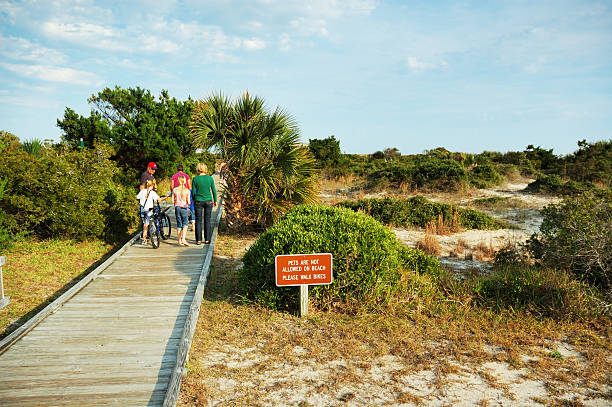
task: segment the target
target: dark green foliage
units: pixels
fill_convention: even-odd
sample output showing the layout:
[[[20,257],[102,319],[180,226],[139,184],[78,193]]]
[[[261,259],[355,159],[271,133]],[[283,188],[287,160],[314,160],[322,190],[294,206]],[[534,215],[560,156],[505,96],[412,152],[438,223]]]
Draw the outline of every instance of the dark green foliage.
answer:
[[[534,267],[525,264],[503,266],[489,276],[477,278],[466,283],[474,294],[477,303],[500,310],[527,311],[540,316],[558,319],[572,319],[597,315],[602,313],[601,302],[598,298],[599,293],[591,287],[574,279],[566,272],[553,269]]]
[[[133,191],[128,191],[112,182],[119,170],[113,162],[108,159],[110,152],[103,144],[81,151],[65,145],[58,145],[51,148],[45,148],[37,158],[24,151],[14,136],[3,132],[0,136],[0,153],[4,159],[0,163],[0,179],[5,180],[4,194],[0,200],[0,210],[6,214],[6,226],[12,234],[25,233],[32,233],[41,238],[64,236],[79,239],[94,237],[106,238],[112,240],[127,233],[127,228],[136,224]]]
[[[377,169],[368,174],[368,184],[371,189],[380,189],[381,185],[386,186],[388,185],[396,188],[403,187],[407,187],[413,189],[454,190],[459,189],[467,180],[467,172],[461,163],[450,158],[444,158],[440,152],[436,151],[426,155],[422,155],[401,157],[401,159],[391,161],[383,166],[379,165]]]
[[[307,148],[299,146],[299,129],[291,116],[279,108],[269,112],[262,97],[252,96],[247,91],[233,102],[221,94],[214,94],[196,103],[192,122],[190,126],[194,140],[194,144],[206,150],[214,149],[224,163],[225,196],[224,201],[225,214],[228,227],[236,230],[241,228],[267,226],[276,221],[295,204],[313,203],[318,200],[317,196],[319,172],[316,167],[316,163]]]
[[[309,139],[309,150],[321,168],[333,166],[337,164],[341,154],[340,147],[340,142],[333,135],[325,139]]]
[[[91,110],[89,117],[85,117],[76,113],[75,111],[67,107],[64,112],[64,116],[62,120],[57,119],[57,125],[63,132],[63,140],[75,147],[79,146],[82,138],[84,147],[92,148],[96,142],[104,142],[109,144],[113,144],[113,137],[111,127],[106,119],[105,121],[99,111]]]
[[[548,206],[542,211],[544,216],[539,235],[533,236],[529,243],[532,256],[548,267],[566,268],[579,278],[592,283],[606,290],[612,288],[612,193],[609,189],[595,193],[590,192],[574,197],[567,197],[561,204]]]
[[[442,216],[446,224],[451,224],[455,210],[457,213],[457,221],[460,226],[470,229],[497,229],[510,227],[506,223],[481,212],[469,209],[453,208],[447,204],[431,202],[421,196],[417,196],[405,199],[401,199],[388,197],[380,199],[376,198],[341,202],[337,205],[368,214],[384,224],[402,227],[416,226],[425,227],[428,222],[437,220],[438,216]]]
[[[485,162],[475,166],[469,171],[469,180],[472,185],[478,188],[486,188],[495,185],[499,185],[503,180],[501,176],[495,169],[493,165],[489,162]]]
[[[612,188],[612,140],[606,141],[602,141],[590,144],[583,140],[578,142],[579,150],[561,159],[557,171],[561,175],[579,183],[586,182],[595,183],[600,185],[605,188]]]
[[[12,236],[7,226],[6,227],[7,221],[7,217],[5,211],[0,211],[0,253],[6,249],[10,248],[12,239]],[[7,181],[0,178],[0,201],[2,201],[5,192],[5,188]]]
[[[597,189],[595,185],[589,182],[582,182],[570,180],[568,181],[564,181],[557,175],[544,175],[537,178],[536,181],[532,182],[527,186],[526,191],[537,193],[546,193],[562,195],[574,195]]]
[[[113,158],[122,169],[136,169],[138,174],[143,171],[150,160],[158,164],[157,177],[170,176],[174,171],[176,162],[195,153],[188,127],[193,109],[193,102],[190,98],[185,103],[169,97],[168,92],[163,90],[157,99],[147,90],[136,88],[123,89],[117,86],[113,89],[106,88],[97,94],[92,95],[88,100],[94,107],[88,118],[76,114],[72,109],[66,108],[63,119],[56,122],[63,132],[63,140],[74,146],[79,144],[81,137],[87,147],[91,148],[95,141],[102,141],[111,145],[113,149]]]
[[[275,286],[274,268],[275,256],[283,254],[332,253],[334,281],[330,286],[310,286],[310,295],[318,300],[320,306],[329,307],[334,303],[343,302],[379,303],[388,300],[389,296],[398,288],[402,269],[409,269],[425,272],[440,268],[437,260],[417,250],[409,249],[400,242],[389,229],[365,214],[356,213],[346,209],[321,205],[300,205],[291,210],[283,218],[264,233],[243,257],[243,267],[239,272],[240,285],[245,296],[261,305],[278,309],[297,309],[299,289],[295,287],[279,288]]]
[[[524,152],[526,157],[532,164],[535,169],[539,171],[545,172],[557,168],[558,160],[559,160],[557,156],[553,154],[553,149],[548,150],[544,149],[539,146],[535,147],[532,145],[528,145]]]

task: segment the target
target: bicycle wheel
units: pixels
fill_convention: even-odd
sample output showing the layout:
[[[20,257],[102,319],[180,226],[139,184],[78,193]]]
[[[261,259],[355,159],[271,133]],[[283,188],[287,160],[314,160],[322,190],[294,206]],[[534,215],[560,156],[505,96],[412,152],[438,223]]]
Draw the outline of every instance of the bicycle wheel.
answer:
[[[159,220],[160,226],[160,233],[163,240],[167,240],[170,237],[171,233],[171,222],[170,218],[167,214],[163,213],[160,216]]]
[[[155,249],[159,248],[160,244],[160,233],[157,224],[154,220],[151,220],[149,224],[148,232],[151,243],[154,249]]]

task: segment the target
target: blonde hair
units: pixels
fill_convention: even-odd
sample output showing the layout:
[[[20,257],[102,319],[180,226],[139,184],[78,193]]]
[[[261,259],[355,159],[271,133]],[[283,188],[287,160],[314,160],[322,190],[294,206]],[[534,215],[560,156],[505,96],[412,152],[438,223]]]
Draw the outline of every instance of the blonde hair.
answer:
[[[146,183],[146,188],[150,188],[149,187],[154,185],[154,182],[151,180],[147,180]]]
[[[197,164],[197,171],[200,173],[206,173],[207,171],[207,165],[201,162]]]
[[[183,175],[179,175],[178,178],[178,182],[179,184],[177,188],[181,194],[188,190],[186,183],[186,177]]]

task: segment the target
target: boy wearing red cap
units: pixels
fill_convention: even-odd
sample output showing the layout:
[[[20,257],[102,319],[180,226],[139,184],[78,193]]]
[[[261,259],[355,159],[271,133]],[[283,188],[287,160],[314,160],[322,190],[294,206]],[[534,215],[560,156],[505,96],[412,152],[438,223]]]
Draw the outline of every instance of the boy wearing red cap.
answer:
[[[155,171],[157,167],[156,163],[152,162],[149,162],[147,168],[143,174],[141,175],[140,184],[140,190],[145,189],[147,181],[152,181],[153,183],[153,190],[156,191],[157,184],[154,175]]]

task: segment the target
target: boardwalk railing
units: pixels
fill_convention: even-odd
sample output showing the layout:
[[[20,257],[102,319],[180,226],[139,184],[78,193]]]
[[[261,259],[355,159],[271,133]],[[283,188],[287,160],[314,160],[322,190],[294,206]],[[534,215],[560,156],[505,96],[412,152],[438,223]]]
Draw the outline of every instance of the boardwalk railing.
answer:
[[[185,365],[188,359],[190,349],[199,315],[204,291],[208,277],[218,231],[218,227],[223,211],[223,198],[221,198],[217,215],[213,223],[213,231],[208,251],[200,273],[200,278],[185,323],[182,335],[177,352],[177,359],[170,380],[163,405],[165,407],[172,407],[176,406],[180,389],[180,385],[185,372]]]
[[[0,256],[0,309],[4,308],[5,307],[9,304],[10,298],[5,296],[3,282],[2,266],[6,264],[6,257],[4,256]]]

